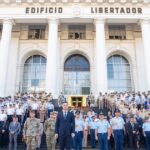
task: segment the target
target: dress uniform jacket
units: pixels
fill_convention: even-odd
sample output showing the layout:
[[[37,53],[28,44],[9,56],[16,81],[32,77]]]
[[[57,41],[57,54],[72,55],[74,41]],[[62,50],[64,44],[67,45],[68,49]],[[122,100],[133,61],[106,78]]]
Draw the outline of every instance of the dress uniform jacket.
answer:
[[[125,127],[127,135],[129,142],[129,144],[130,148],[135,149],[137,148],[137,143],[138,137],[139,127],[137,123],[130,124],[132,123],[130,122],[129,122],[125,124]],[[133,133],[134,132],[136,133]]]
[[[0,146],[1,148],[6,147],[8,139],[8,124],[5,120],[5,123],[4,121],[0,121]]]
[[[126,123],[125,127],[127,134],[130,134],[128,135],[133,134],[133,131],[135,131],[136,135],[138,133],[139,127],[137,123],[133,123],[133,127],[131,123],[132,122],[127,122],[129,123]]]

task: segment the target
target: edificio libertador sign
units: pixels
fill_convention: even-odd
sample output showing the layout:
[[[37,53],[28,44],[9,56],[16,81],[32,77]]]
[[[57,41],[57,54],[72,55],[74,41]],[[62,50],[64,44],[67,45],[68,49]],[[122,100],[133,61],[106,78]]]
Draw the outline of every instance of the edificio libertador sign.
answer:
[[[92,14],[142,14],[142,8],[130,7],[89,7],[88,12]],[[60,7],[26,7],[25,12],[27,14],[62,14],[64,13],[64,9],[66,8]]]

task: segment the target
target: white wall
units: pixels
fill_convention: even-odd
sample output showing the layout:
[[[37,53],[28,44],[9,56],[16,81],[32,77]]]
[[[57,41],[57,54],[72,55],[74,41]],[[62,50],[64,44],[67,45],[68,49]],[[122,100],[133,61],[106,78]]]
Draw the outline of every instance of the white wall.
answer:
[[[22,81],[23,65],[26,59],[30,56],[36,54],[40,54],[46,57],[47,53],[47,38],[48,28],[46,31],[45,40],[27,40],[28,34],[28,26],[24,23],[20,28],[20,34],[14,34],[13,32],[9,60],[9,73],[7,79],[7,92],[12,95],[14,92],[18,91],[20,81]],[[140,90],[144,91],[146,85],[144,68],[144,64],[143,49],[141,35],[137,36],[134,31],[133,25],[126,25],[126,30],[127,40],[108,40],[108,27],[106,24],[106,53],[108,58],[112,54],[121,54],[127,58],[131,65],[131,70],[132,86],[136,91]],[[95,45],[94,41],[95,35],[95,30],[93,24],[87,24],[86,30],[87,30],[86,34],[87,40],[67,40],[68,37],[67,24],[62,24],[59,28],[59,36],[58,47],[59,51],[58,64],[58,84],[57,82],[58,89],[57,94],[63,90],[63,72],[64,62],[66,58],[72,54],[78,53],[84,55],[89,60],[91,68],[91,91],[93,92],[95,87],[94,82],[94,57]]]

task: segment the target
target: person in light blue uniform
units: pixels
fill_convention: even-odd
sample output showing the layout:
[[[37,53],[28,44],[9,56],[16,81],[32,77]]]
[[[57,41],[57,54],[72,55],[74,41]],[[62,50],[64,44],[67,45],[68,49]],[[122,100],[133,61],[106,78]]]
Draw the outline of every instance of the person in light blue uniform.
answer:
[[[94,148],[96,147],[95,138],[95,131],[97,122],[95,120],[95,114],[94,116],[93,114],[92,119],[89,123],[90,133],[90,139],[91,147]]]
[[[150,118],[148,117],[146,117],[146,121],[143,125],[142,127],[143,129],[143,133],[145,137],[146,141],[146,149],[149,150],[150,150]]]
[[[83,132],[84,126],[83,121],[80,117],[80,111],[76,111],[75,114],[75,135],[73,139],[74,146],[74,150],[82,150],[82,146]]]
[[[100,112],[99,117],[100,120],[97,122],[96,129],[96,139],[98,139],[99,150],[108,150],[108,140],[110,139],[111,133],[111,128],[109,123],[105,118],[104,120],[104,116],[103,112]]]
[[[50,113],[54,111],[54,105],[49,101],[47,105],[48,111],[48,118],[50,115]]]
[[[125,123],[122,117],[120,117],[120,110],[116,110],[115,113],[115,117],[111,119],[110,123],[113,131],[114,140],[115,144],[115,150],[122,150],[123,144],[124,131],[124,127]]]

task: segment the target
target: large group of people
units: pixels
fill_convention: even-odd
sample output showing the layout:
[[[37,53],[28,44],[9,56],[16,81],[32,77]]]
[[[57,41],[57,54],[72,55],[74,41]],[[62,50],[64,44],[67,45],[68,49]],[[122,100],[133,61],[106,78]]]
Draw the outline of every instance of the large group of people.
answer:
[[[148,150],[150,150],[150,92],[137,93],[133,92],[120,92],[122,93],[114,92],[102,94],[101,92],[96,98],[91,92],[87,99],[87,108],[77,108],[73,106],[70,109],[68,106],[67,99],[62,92],[58,98],[58,106],[62,107],[62,111],[56,111],[55,106],[53,102],[53,97],[51,93],[49,94],[43,92],[41,93],[23,93],[25,94],[18,93],[13,97],[9,96],[4,98],[0,98],[0,149],[6,147],[10,150],[17,150],[17,139],[18,135],[22,134],[22,139],[26,144],[26,150],[33,150],[40,149],[43,135],[46,136],[46,142],[48,150],[54,150],[57,142],[58,143],[60,150],[71,150],[71,148],[75,150],[80,150],[87,147],[89,142],[91,148],[95,148],[98,146],[98,150],[110,150],[108,149],[122,150],[123,147],[135,150],[141,147],[145,148]]]

